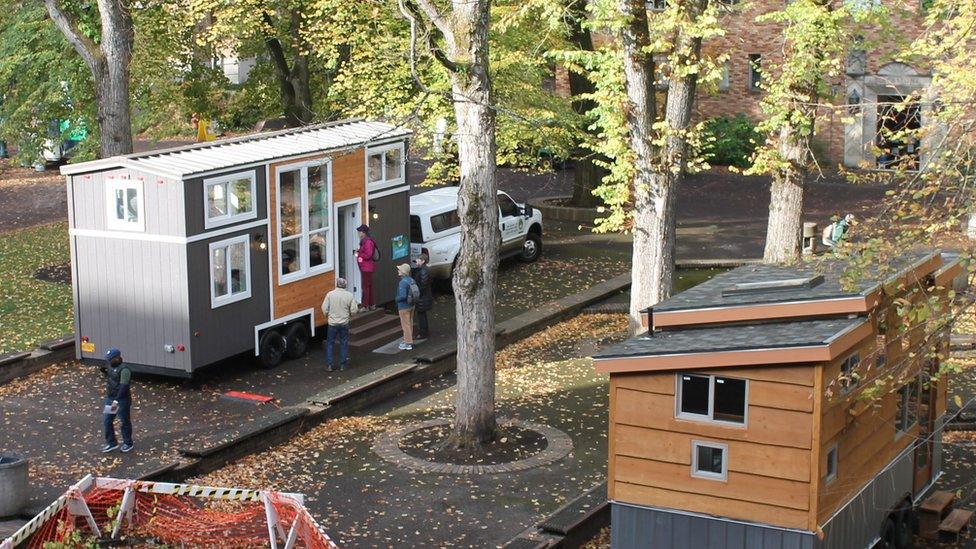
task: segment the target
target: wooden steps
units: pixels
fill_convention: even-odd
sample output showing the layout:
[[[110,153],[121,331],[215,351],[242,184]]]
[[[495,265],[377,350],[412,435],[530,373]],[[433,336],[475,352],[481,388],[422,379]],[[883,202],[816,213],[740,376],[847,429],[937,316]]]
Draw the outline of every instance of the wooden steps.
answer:
[[[932,540],[955,541],[959,534],[966,529],[974,513],[967,510],[952,507],[956,497],[954,493],[942,491],[936,491],[918,506],[919,534],[922,538]]]
[[[350,320],[349,348],[357,350],[373,350],[402,336],[399,316],[388,314],[382,308],[371,311],[359,313]]]

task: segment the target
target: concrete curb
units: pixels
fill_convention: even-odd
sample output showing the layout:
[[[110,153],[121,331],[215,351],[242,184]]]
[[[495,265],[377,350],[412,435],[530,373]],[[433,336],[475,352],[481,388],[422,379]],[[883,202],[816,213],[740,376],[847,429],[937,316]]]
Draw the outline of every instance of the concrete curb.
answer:
[[[552,220],[571,221],[593,225],[600,214],[596,208],[587,208],[564,206],[557,206],[549,204],[548,201],[554,199],[561,199],[572,198],[567,195],[556,195],[552,196],[537,197],[528,199],[526,203],[538,210],[543,214],[543,220]]]
[[[73,359],[75,355],[74,335],[67,335],[57,339],[40,343],[36,349],[32,351],[19,352],[6,355],[0,358],[0,386],[13,380],[33,373],[58,362]]]

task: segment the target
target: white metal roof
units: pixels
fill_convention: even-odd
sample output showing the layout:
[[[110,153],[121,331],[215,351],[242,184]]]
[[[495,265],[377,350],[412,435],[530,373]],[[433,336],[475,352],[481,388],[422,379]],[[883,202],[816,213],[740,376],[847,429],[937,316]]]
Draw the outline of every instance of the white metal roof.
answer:
[[[88,162],[61,166],[61,174],[70,175],[121,167],[125,167],[177,178],[182,178],[230,169],[236,166],[258,164],[277,159],[350,148],[354,148],[401,139],[410,135],[411,131],[404,127],[378,122],[355,119],[318,125],[220,140],[181,147],[115,157]]]

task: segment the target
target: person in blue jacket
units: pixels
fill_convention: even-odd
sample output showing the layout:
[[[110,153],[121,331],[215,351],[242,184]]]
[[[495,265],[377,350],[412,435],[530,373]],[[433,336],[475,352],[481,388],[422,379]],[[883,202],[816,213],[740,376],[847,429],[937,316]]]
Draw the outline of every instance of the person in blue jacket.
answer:
[[[131,370],[123,361],[121,352],[116,348],[110,348],[105,355],[105,363],[101,368],[106,378],[106,394],[104,400],[103,421],[105,444],[100,451],[107,453],[119,448],[114,426],[115,419],[118,418],[120,423],[122,439],[121,451],[125,453],[130,452],[134,447],[132,438],[131,409],[132,400],[130,391],[131,375]]]
[[[399,279],[396,297],[396,304],[401,323],[403,334],[403,340],[399,346],[399,350],[412,350],[413,341],[413,319],[416,301],[418,300],[419,289],[416,283],[410,275],[411,269],[409,264],[401,264],[397,268]]]

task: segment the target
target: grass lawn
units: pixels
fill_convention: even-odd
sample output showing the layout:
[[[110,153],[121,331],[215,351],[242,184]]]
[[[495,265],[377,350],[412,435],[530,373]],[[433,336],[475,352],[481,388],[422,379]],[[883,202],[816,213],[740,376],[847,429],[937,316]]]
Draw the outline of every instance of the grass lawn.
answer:
[[[34,278],[34,273],[42,267],[67,263],[70,258],[66,223],[60,222],[0,234],[0,355],[30,349],[38,342],[56,338],[72,331],[73,322],[71,288],[70,284],[61,284],[41,281]]]

